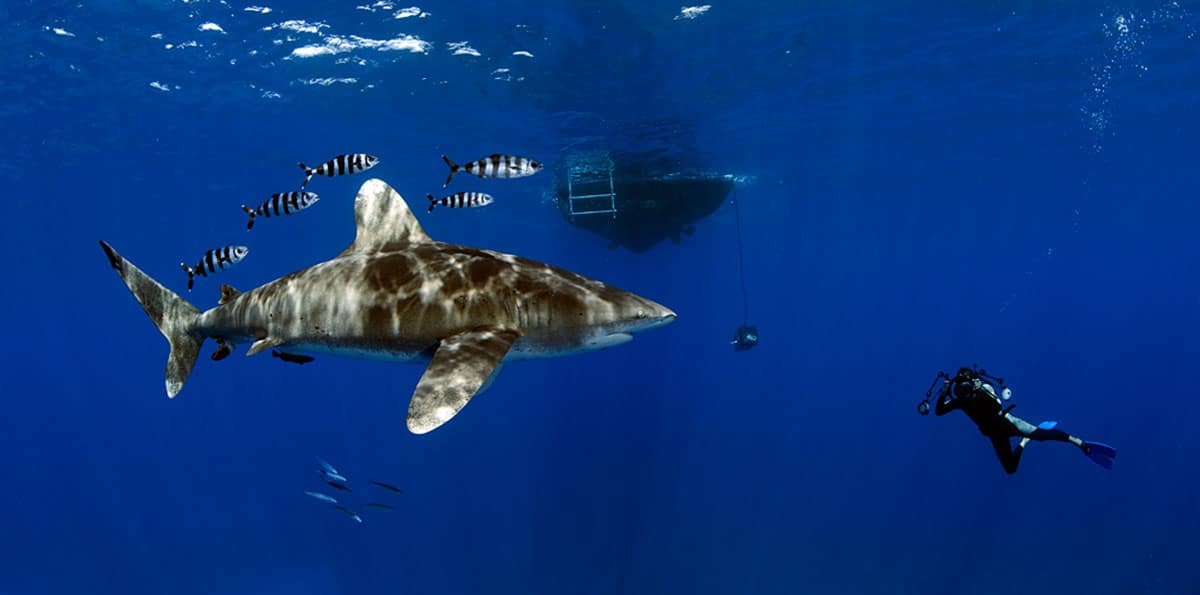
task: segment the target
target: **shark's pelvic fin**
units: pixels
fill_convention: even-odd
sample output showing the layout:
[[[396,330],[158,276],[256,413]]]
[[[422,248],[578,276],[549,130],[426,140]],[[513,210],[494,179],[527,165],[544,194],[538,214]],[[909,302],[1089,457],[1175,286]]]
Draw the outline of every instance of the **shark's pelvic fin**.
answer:
[[[284,341],[276,338],[266,337],[267,338],[260,339],[252,343],[246,354],[248,356],[256,355],[256,354],[268,349],[272,349],[281,345]]]
[[[168,341],[170,349],[165,376],[165,385],[168,396],[172,398],[179,393],[191,372],[199,353],[204,337],[192,335],[189,330],[201,311],[178,295],[163,286],[123,257],[104,241],[99,241],[113,267],[119,275],[155,325]]]
[[[370,179],[361,186],[355,201],[356,239],[341,255],[353,253],[372,252],[391,246],[433,241],[422,228],[406,202],[396,190],[381,180],[377,179]]]
[[[424,434],[437,428],[455,416],[471,398],[485,388],[495,376],[494,372],[515,341],[521,336],[516,330],[483,328],[457,334],[443,339],[414,391],[407,416],[407,428],[415,434]]]

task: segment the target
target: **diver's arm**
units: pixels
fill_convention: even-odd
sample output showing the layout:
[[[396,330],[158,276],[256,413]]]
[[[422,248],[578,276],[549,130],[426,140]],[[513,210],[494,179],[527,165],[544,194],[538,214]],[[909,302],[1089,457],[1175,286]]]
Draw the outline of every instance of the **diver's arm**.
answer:
[[[935,415],[940,416],[959,408],[959,404],[956,399],[951,397],[950,382],[944,382],[937,395],[934,411]]]

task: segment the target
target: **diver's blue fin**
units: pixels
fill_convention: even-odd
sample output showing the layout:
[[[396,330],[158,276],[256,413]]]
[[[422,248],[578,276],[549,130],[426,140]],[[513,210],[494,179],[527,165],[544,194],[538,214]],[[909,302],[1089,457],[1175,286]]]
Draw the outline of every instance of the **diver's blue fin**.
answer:
[[[1044,421],[1039,423],[1037,427],[1042,430],[1053,430],[1057,426],[1058,422],[1056,421]]]
[[[1116,456],[1117,452],[1115,448],[1106,444],[1095,442],[1084,442],[1084,452],[1087,457],[1097,464],[1107,469],[1111,469],[1113,465],[1113,460]]]

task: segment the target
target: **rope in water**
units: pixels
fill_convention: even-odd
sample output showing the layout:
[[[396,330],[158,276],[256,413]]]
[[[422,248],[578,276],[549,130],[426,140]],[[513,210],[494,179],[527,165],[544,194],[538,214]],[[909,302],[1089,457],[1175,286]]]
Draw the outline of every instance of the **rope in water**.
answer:
[[[745,277],[744,266],[743,243],[741,229],[741,220],[739,203],[736,196],[736,189],[735,187],[733,200],[735,209],[738,249],[740,279],[743,302],[743,325],[748,324],[748,301]]]

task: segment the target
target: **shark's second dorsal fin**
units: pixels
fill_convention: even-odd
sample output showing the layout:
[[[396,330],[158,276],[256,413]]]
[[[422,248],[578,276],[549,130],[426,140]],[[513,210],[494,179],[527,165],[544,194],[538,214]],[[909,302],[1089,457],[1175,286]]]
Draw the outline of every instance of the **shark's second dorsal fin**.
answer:
[[[397,191],[380,179],[370,179],[361,186],[355,202],[356,239],[341,255],[378,251],[391,246],[432,241],[422,228],[406,202]]]
[[[223,305],[232,300],[232,299],[240,294],[238,290],[227,284],[222,284],[220,287],[220,297],[217,305]]]

